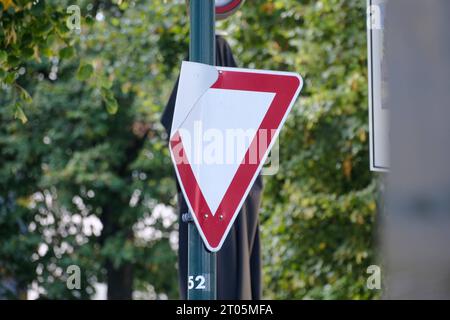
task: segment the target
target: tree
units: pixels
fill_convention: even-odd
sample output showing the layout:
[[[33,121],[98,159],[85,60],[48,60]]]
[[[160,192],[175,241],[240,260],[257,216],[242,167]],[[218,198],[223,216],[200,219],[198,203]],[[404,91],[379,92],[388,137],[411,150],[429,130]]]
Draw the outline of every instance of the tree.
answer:
[[[374,243],[373,236],[375,212],[375,182],[369,171],[368,158],[367,79],[365,2],[353,0],[292,1],[286,0],[256,1],[250,5],[246,4],[240,12],[222,26],[234,39],[233,48],[243,67],[296,71],[304,77],[305,85],[299,99],[287,121],[280,138],[280,168],[277,175],[266,177],[262,212],[263,248],[265,293],[267,297],[286,299],[312,298],[319,299],[376,297],[378,292],[366,289],[366,268],[374,262]]]
[[[26,72],[22,66],[32,60],[39,62],[44,58],[48,58],[57,55],[60,50],[62,55],[67,55],[73,52],[73,42],[70,38],[70,31],[67,27],[65,13],[62,9],[65,3],[46,5],[50,1],[40,0],[35,1],[25,0],[0,0],[0,82],[5,90],[9,90],[13,96],[9,106],[11,113],[23,122],[28,121],[23,108],[31,103],[32,99],[29,93],[16,80]]]
[[[33,279],[42,290],[42,296],[49,298],[85,298],[93,295],[95,282],[104,281],[108,283],[108,298],[130,299],[134,291],[154,291],[153,297],[177,297],[174,248],[176,217],[172,209],[174,183],[165,140],[165,132],[159,123],[160,113],[172,84],[171,72],[177,60],[166,63],[171,56],[163,53],[165,49],[174,57],[185,50],[184,36],[170,37],[175,31],[186,31],[179,6],[165,7],[161,4],[125,2],[119,1],[116,6],[101,2],[96,6],[87,6],[80,11],[97,19],[94,23],[82,24],[82,34],[71,34],[75,39],[69,52],[63,51],[39,62],[27,61],[20,66],[27,70],[26,76],[17,78],[16,83],[34,98],[27,110],[28,123],[22,125],[12,118],[8,108],[2,108],[2,154],[9,155],[2,158],[3,189],[14,193],[13,203],[26,213],[24,239],[34,239],[18,260],[13,243],[9,252],[1,251],[4,274],[12,274],[19,282],[29,284]],[[81,291],[66,289],[66,267],[73,264],[79,265],[83,275]],[[168,13],[178,18],[171,28],[163,28]],[[33,270],[28,276],[13,269],[18,265],[24,265]],[[2,98],[2,105],[14,100],[14,91],[6,89],[9,96]],[[13,239],[17,227],[12,227],[5,240]],[[2,222],[11,224],[11,215],[17,215],[18,211],[14,211]],[[11,168],[23,174],[14,174]]]
[[[133,291],[146,291],[148,297],[177,297],[174,243],[176,224],[173,212],[175,186],[164,133],[159,118],[181,60],[187,52],[188,27],[184,3],[145,1],[84,1],[80,3],[81,33],[71,32],[66,25],[68,1],[39,1],[30,6],[26,1],[13,0],[18,12],[11,6],[0,12],[0,80],[2,84],[0,99],[0,227],[4,245],[0,246],[0,288],[14,282],[18,290],[8,291],[10,296],[17,297],[33,282],[41,288],[41,298],[85,298],[92,295],[95,283],[105,281],[109,284],[111,298],[130,298]],[[378,295],[366,288],[366,268],[375,261],[372,234],[374,230],[376,182],[368,169],[365,3],[355,0],[256,0],[246,4],[231,18],[218,24],[218,29],[225,31],[241,67],[296,71],[305,78],[305,87],[280,136],[280,170],[276,176],[265,177],[265,191],[261,216],[263,245],[265,296],[272,298],[371,298]],[[68,290],[65,284],[67,266],[79,264],[82,275],[82,291]],[[23,120],[28,117],[27,124],[15,120],[14,115]]]

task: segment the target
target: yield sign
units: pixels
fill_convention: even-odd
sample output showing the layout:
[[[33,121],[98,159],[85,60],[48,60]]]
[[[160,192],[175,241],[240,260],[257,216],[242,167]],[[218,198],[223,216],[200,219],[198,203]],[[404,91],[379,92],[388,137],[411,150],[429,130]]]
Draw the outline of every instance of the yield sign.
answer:
[[[181,71],[169,144],[172,159],[180,186],[199,232],[207,248],[211,251],[219,251],[233,223],[272,147],[286,118],[300,91],[303,83],[302,78],[296,73],[217,67],[191,62],[183,62]]]

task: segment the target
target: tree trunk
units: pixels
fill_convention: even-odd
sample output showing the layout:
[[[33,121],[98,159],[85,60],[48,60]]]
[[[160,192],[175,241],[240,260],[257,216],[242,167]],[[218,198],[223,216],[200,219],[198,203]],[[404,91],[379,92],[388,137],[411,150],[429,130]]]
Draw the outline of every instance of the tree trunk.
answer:
[[[107,284],[108,288],[107,293],[107,300],[132,300],[133,284],[133,266],[130,264],[124,264],[118,268],[114,268],[113,264],[108,260],[106,264],[107,278]]]
[[[124,225],[120,223],[121,207],[129,205],[118,192],[111,192],[108,203],[103,206],[103,212],[100,218],[103,225],[103,229],[100,241],[102,246],[109,237],[113,237],[120,233],[124,235],[124,239],[133,239],[132,225]],[[114,300],[131,300],[133,291],[134,269],[132,263],[124,263],[116,268],[110,259],[105,262],[105,268],[107,272],[107,298]],[[117,166],[114,171],[122,180],[131,182],[131,173],[129,167],[136,159],[141,151],[150,130],[146,124],[138,124],[134,122],[129,124],[131,132],[128,146],[124,152],[126,156],[123,162]],[[133,104],[134,96],[128,96],[118,100],[120,106],[129,106]]]
[[[133,271],[133,267],[131,263],[123,263],[116,268],[110,259],[107,259],[104,266],[107,274],[107,298],[115,300],[132,300],[133,284],[133,280],[134,276]],[[120,212],[121,204],[118,195],[111,194],[109,198],[112,200],[109,203],[103,207],[103,212],[100,218],[103,225],[103,230],[100,239],[100,244],[103,246],[106,241],[111,237],[117,236],[120,232],[124,232],[125,226],[122,226],[117,223],[118,216],[117,212]],[[132,231],[129,231],[128,237],[132,237]]]

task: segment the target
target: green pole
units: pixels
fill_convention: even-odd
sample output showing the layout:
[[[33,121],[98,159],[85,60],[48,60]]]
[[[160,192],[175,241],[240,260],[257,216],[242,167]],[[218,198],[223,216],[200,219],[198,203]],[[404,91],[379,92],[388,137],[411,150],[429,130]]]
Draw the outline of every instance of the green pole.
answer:
[[[188,232],[188,294],[187,296],[189,300],[216,300],[216,254],[208,251],[205,247],[196,227],[192,219],[189,219]],[[215,0],[190,0],[190,61],[213,65],[215,64]]]

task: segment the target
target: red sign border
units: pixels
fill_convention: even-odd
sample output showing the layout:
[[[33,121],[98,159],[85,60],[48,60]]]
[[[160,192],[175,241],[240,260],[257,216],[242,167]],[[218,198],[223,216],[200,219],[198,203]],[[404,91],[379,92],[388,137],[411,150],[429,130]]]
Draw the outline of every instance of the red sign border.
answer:
[[[242,0],[234,0],[229,3],[223,6],[216,7],[216,14],[221,14],[219,15],[225,14],[234,10],[244,1]]]
[[[264,71],[234,68],[217,67],[219,74],[218,79],[210,88],[259,92],[269,92],[275,94],[267,113],[264,117],[258,130],[275,130],[275,134],[271,138],[262,156],[256,164],[249,161],[249,153],[258,143],[258,134],[252,141],[248,150],[215,214],[213,216],[197,182],[191,167],[186,158],[182,140],[178,130],[170,140],[170,152],[175,165],[175,170],[188,206],[193,214],[193,218],[206,246],[210,251],[215,252],[220,249],[260,170],[279,132],[303,85],[303,80],[298,74],[285,72]],[[178,155],[174,155],[172,150],[178,150]]]

